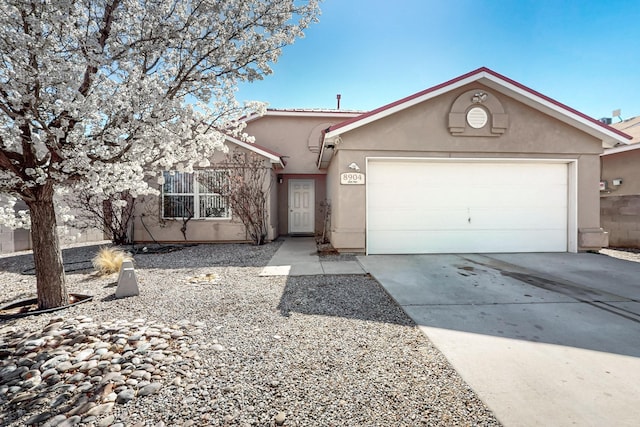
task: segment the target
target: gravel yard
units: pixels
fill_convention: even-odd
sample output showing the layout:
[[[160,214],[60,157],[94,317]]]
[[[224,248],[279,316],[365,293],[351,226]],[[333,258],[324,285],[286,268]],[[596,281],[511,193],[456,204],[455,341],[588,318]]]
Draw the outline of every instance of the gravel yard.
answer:
[[[27,425],[166,426],[236,425],[341,426],[499,425],[495,418],[434,347],[372,278],[359,276],[259,277],[260,271],[278,248],[278,242],[261,247],[228,244],[191,246],[171,253],[135,255],[135,265],[141,293],[138,297],[114,299],[116,277],[95,277],[90,270],[72,272],[67,275],[69,291],[94,295],[94,300],[65,310],[0,323],[0,425],[19,426]],[[0,304],[35,295],[35,277],[21,273],[33,265],[30,254],[0,257]],[[69,268],[84,268],[99,248],[88,246],[64,250]]]

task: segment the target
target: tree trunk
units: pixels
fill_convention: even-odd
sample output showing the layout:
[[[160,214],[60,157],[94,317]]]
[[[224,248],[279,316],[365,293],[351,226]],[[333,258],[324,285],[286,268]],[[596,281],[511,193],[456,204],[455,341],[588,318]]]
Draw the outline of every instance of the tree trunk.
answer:
[[[62,257],[58,236],[53,197],[54,191],[52,183],[46,183],[35,191],[37,200],[27,202],[30,211],[34,261],[37,281],[37,297],[39,309],[46,309],[68,305],[69,301]]]

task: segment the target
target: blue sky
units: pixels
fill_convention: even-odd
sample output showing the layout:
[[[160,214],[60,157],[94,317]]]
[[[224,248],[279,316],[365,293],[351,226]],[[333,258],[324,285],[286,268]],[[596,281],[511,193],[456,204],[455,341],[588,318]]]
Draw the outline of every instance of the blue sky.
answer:
[[[260,81],[239,86],[238,100],[263,100],[273,108],[336,108],[336,93],[342,94],[341,109],[370,110],[484,66],[493,70],[595,118],[610,117],[614,109],[621,109],[623,118],[640,115],[640,8],[638,1],[493,0],[324,0],[320,20],[306,31],[306,37],[285,48],[271,75]]]

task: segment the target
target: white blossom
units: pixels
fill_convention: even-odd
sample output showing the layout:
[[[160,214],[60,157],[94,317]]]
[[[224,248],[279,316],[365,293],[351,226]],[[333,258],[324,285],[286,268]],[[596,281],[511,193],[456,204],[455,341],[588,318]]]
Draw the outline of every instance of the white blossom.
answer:
[[[266,104],[258,102],[239,103],[235,98],[237,82],[260,79],[269,74],[283,47],[292,43],[318,15],[318,0],[159,0],[151,2],[136,0],[87,0],[45,1],[3,0],[0,16],[0,193],[29,202],[41,198],[39,190],[47,186],[89,189],[99,197],[127,190],[133,196],[158,193],[146,183],[161,171],[176,168],[189,172],[201,159],[210,157],[216,150],[226,150],[225,136],[230,135],[252,141],[243,131],[245,125],[239,117],[264,113]],[[0,224],[23,227],[27,221],[6,202],[0,210]],[[71,220],[66,214],[58,212],[60,217]]]

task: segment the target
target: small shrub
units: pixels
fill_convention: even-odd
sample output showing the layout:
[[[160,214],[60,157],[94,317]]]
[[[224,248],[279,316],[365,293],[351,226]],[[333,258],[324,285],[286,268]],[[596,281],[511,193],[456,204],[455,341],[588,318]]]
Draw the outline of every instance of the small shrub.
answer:
[[[92,260],[93,265],[99,275],[106,275],[119,272],[123,262],[133,260],[130,254],[119,249],[113,248],[105,248],[100,249],[96,256]]]

